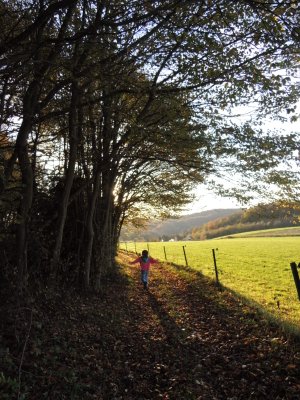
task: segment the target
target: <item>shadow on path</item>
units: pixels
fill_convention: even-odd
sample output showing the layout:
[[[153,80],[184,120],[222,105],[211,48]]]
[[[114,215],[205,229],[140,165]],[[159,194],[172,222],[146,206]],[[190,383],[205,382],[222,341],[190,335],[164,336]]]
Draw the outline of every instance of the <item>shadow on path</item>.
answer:
[[[155,295],[149,291],[147,293],[150,305],[153,311],[158,317],[167,337],[168,342],[174,344],[179,342],[182,335],[182,330],[175,321],[170,315],[164,308],[162,302],[158,301]]]

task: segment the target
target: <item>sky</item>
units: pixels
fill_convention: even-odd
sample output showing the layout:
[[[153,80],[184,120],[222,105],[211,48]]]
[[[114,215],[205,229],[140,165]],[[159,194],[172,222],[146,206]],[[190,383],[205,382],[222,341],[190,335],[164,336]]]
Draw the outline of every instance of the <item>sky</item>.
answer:
[[[184,215],[202,212],[203,211],[215,209],[240,208],[242,206],[234,199],[224,198],[216,195],[203,186],[199,186],[196,192],[196,198],[194,202],[190,204],[182,214]]]
[[[223,198],[215,194],[203,185],[201,185],[194,191],[196,198],[181,214],[184,215],[215,209],[238,208],[244,208],[248,206],[244,205],[239,204],[235,199]],[[287,121],[283,122],[266,119],[265,126],[269,129],[274,129],[282,131],[286,131],[286,133],[295,132],[300,132],[300,117],[297,121],[292,123]],[[246,107],[246,112],[236,112],[241,115],[241,119],[247,119],[248,112]],[[299,101],[296,113],[300,116],[300,103]],[[243,113],[244,114],[246,118],[243,117]]]

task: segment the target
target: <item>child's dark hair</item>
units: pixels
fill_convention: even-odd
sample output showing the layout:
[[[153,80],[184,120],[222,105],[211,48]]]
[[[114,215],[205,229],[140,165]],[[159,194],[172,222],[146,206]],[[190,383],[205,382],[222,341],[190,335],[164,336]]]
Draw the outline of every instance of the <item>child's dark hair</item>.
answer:
[[[147,259],[148,255],[148,250],[143,250],[142,253],[142,257],[146,257]]]

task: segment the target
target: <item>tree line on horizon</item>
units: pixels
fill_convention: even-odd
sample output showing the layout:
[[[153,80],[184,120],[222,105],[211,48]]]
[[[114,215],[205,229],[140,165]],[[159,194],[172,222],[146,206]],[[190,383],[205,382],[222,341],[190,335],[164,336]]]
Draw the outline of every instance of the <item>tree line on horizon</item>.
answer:
[[[245,179],[255,177],[255,186],[236,189],[234,196],[246,200],[251,190],[259,190],[258,183],[284,185],[285,192],[295,197],[298,178],[296,171],[278,167],[284,162],[294,165],[299,144],[298,135],[261,130],[260,121],[267,115],[281,116],[283,112],[295,121],[299,87],[294,78],[298,67],[300,35],[296,2],[234,1],[217,0],[205,2],[186,0],[143,1],[133,0],[45,0],[41,1],[3,0],[0,5],[0,230],[1,288],[10,287],[23,294],[32,285],[62,284],[100,291],[103,279],[115,272],[115,255],[122,225],[129,222],[136,224],[156,216],[165,217],[178,212],[192,200],[191,190],[198,184],[223,173],[242,174]],[[238,106],[245,106],[256,102],[256,121],[239,124],[223,116]]]
[[[191,240],[204,240],[246,232],[269,229],[300,226],[300,212],[298,204],[282,204],[279,202],[275,203],[263,204],[244,210],[241,210],[229,216],[223,217],[209,222],[198,228],[193,228],[190,233]]]

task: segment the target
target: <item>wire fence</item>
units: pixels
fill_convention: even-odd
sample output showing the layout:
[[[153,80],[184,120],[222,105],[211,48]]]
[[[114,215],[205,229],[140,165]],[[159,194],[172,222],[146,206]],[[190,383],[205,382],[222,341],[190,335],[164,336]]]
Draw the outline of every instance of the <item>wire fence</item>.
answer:
[[[119,248],[130,253],[140,254],[146,248],[151,256],[163,262],[167,262],[192,268],[215,281],[218,287],[225,287],[259,305],[276,316],[293,323],[300,324],[300,288],[299,275],[297,269],[298,265],[294,262],[299,256],[299,238],[253,238],[249,239],[228,239],[194,242],[119,242]],[[292,267],[292,263],[296,264],[296,268]]]

